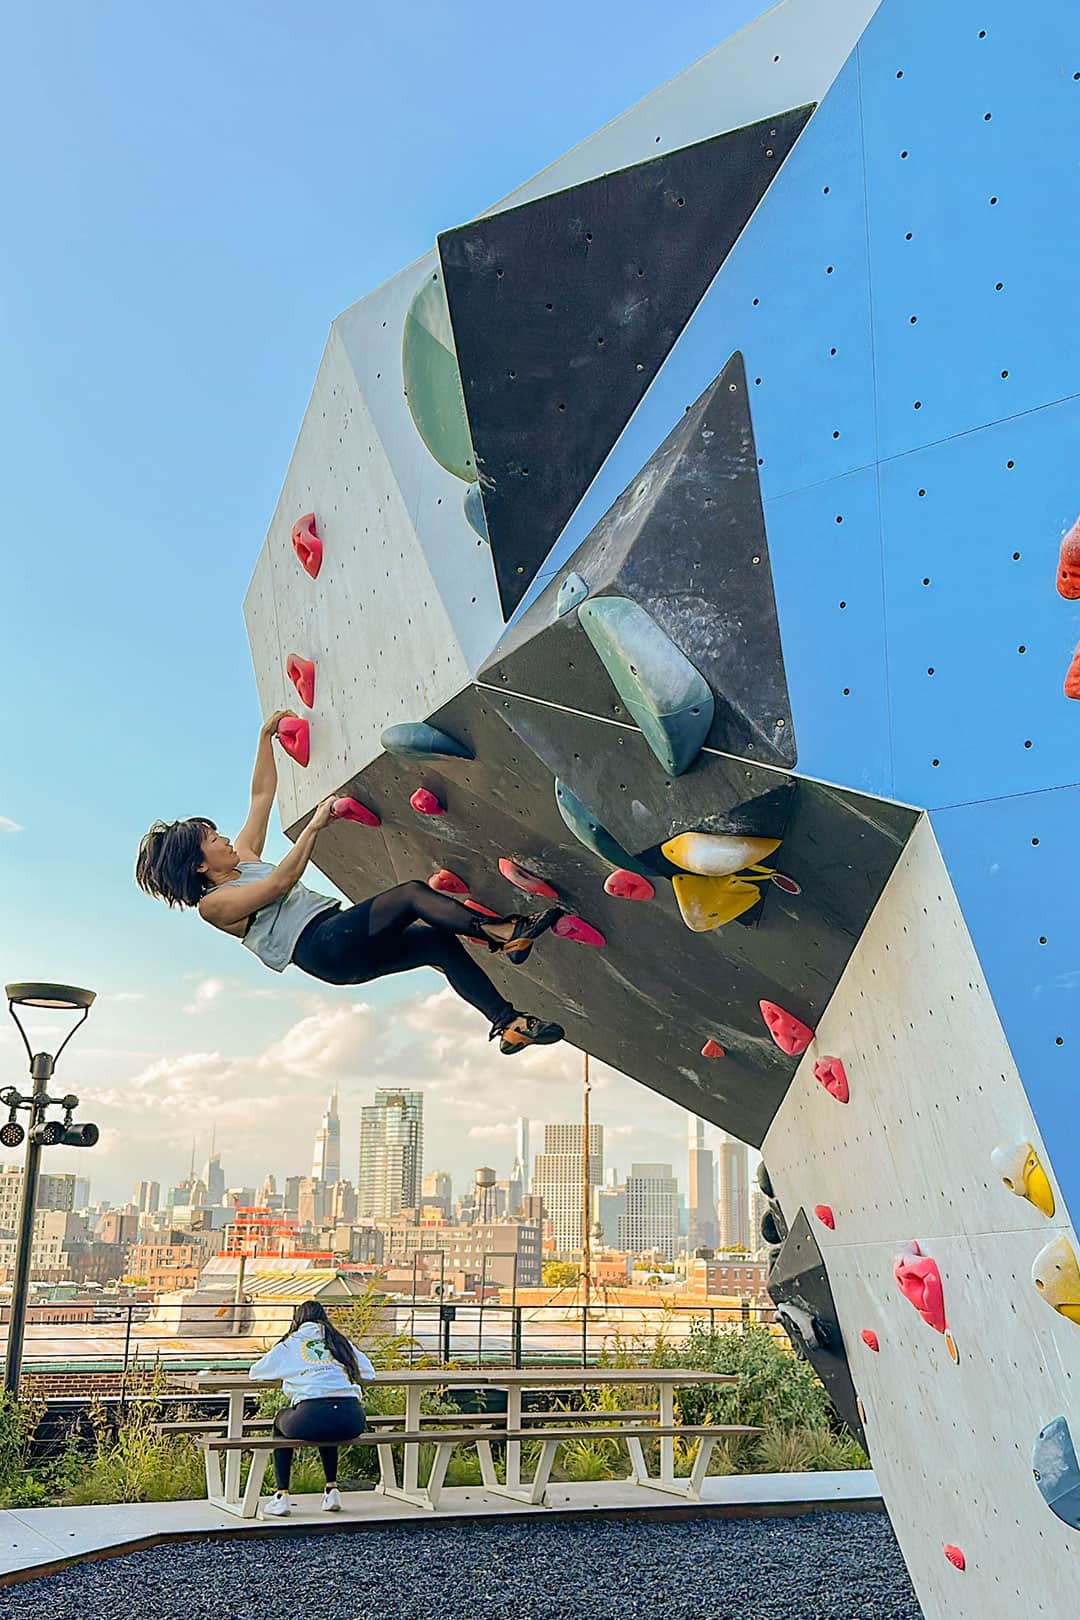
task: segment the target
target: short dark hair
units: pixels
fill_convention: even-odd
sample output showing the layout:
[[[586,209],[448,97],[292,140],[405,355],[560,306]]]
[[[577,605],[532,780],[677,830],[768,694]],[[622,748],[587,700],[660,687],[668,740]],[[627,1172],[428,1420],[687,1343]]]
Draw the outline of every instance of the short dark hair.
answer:
[[[197,870],[204,859],[201,846],[206,833],[217,831],[216,824],[206,818],[194,817],[170,823],[156,821],[140,842],[134,877],[139,887],[150,896],[165,901],[169,906],[194,907],[208,890],[207,878]]]

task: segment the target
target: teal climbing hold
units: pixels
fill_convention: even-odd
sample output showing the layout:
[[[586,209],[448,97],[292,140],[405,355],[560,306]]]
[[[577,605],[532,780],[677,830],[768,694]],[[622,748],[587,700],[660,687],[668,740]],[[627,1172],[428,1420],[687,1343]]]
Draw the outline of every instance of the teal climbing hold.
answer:
[[[467,486],[463,500],[464,514],[471,527],[484,542],[490,544],[490,540],[479,481]]]
[[[441,273],[435,270],[428,275],[411,302],[404,321],[402,353],[403,382],[408,406],[418,433],[432,456],[449,472],[467,482],[474,482],[477,474],[450,318]]]
[[[647,877],[647,870],[614,839],[584,805],[570,791],[563,783],[556,779],[555,792],[557,807],[564,822],[580,843],[614,867],[626,869]]]
[[[572,571],[561,583],[557,594],[556,605],[556,613],[558,617],[564,617],[588,597],[589,587],[583,578]]]
[[[396,724],[382,733],[381,746],[386,752],[403,758],[425,760],[435,757],[445,757],[472,760],[475,756],[468,747],[444,732],[424,722]]]
[[[579,620],[623,702],[663,769],[671,775],[680,775],[695,763],[713,722],[714,699],[706,681],[681,650],[640,604],[626,597],[602,596],[585,601],[578,609]]]
[[[1080,1467],[1067,1419],[1060,1415],[1046,1425],[1038,1434],[1033,1448],[1032,1465],[1035,1480],[1046,1503],[1059,1519],[1074,1529],[1080,1529]]]

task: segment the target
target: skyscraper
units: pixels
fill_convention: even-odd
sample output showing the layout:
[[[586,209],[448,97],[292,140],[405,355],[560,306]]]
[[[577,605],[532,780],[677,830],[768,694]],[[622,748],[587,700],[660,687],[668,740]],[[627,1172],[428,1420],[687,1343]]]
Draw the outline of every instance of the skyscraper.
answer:
[[[688,1212],[687,1251],[691,1256],[699,1247],[716,1248],[718,1239],[714,1158],[711,1151],[705,1148],[704,1121],[690,1114],[688,1126]]]
[[[393,1218],[402,1208],[415,1208],[420,1204],[423,1154],[423,1095],[420,1091],[376,1090],[374,1103],[363,1107],[361,1113],[361,1142],[358,1182],[358,1214],[360,1218],[383,1220]]]
[[[657,1250],[667,1262],[674,1259],[679,1237],[678,1187],[670,1164],[633,1164],[625,1184],[626,1212],[618,1221],[619,1237],[618,1247],[628,1253]]]
[[[748,1149],[745,1144],[721,1132],[718,1159],[718,1180],[719,1248],[747,1250],[750,1244],[749,1171]]]
[[[578,1124],[545,1125],[544,1152],[536,1156],[532,1185],[533,1193],[542,1198],[545,1217],[551,1224],[556,1251],[571,1253],[582,1249],[583,1175],[582,1126]],[[603,1126],[596,1124],[589,1124],[589,1145],[588,1182],[590,1189],[600,1185],[603,1173]]]
[[[225,1178],[219,1153],[212,1151],[205,1164],[202,1180],[206,1188],[206,1200],[209,1205],[218,1206],[223,1202],[225,1190]]]
[[[315,1138],[312,1169],[312,1177],[330,1186],[341,1180],[340,1122],[338,1111],[338,1093],[335,1089],[322,1116],[319,1129]]]
[[[519,1117],[517,1124],[515,1159],[510,1179],[521,1183],[521,1196],[525,1196],[530,1190],[530,1120],[526,1117]]]
[[[143,1181],[136,1183],[133,1196],[133,1200],[140,1214],[152,1214],[158,1212],[160,1201],[160,1184],[154,1181]]]

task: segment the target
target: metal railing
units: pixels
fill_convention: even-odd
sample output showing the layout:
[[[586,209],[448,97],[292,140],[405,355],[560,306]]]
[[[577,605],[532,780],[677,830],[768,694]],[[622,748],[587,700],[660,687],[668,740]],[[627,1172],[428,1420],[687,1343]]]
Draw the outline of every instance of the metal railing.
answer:
[[[659,1340],[675,1349],[693,1332],[743,1331],[754,1325],[774,1329],[774,1307],[747,1301],[735,1306],[593,1303],[587,1308],[578,1301],[538,1304],[450,1302],[387,1299],[356,1313],[348,1302],[327,1302],[331,1316],[362,1341],[394,1341],[395,1355],[406,1364],[451,1362],[471,1366],[590,1365],[617,1355],[631,1362],[648,1360]],[[220,1303],[203,1301],[154,1304],[134,1301],[96,1302],[90,1319],[64,1320],[64,1303],[31,1307],[24,1340],[23,1367],[29,1373],[130,1373],[139,1368],[184,1369],[245,1367],[288,1330],[293,1312],[292,1303],[222,1299]],[[0,1323],[0,1363],[6,1355],[6,1324]]]

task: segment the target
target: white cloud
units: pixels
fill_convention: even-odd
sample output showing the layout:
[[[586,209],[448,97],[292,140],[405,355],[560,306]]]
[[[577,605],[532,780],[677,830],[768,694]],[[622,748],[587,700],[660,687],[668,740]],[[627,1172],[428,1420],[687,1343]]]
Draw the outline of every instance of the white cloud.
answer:
[[[225,981],[220,978],[203,978],[197,985],[192,1001],[183,1007],[183,1011],[188,1014],[194,1014],[204,1011],[220,998],[226,987]]]
[[[13,820],[4,816],[0,816],[0,833],[16,833],[25,830],[25,828]]]
[[[105,993],[99,999],[103,1001],[122,1003],[142,1002],[147,999],[145,993],[129,991]]]

